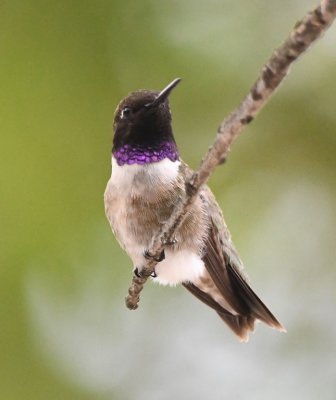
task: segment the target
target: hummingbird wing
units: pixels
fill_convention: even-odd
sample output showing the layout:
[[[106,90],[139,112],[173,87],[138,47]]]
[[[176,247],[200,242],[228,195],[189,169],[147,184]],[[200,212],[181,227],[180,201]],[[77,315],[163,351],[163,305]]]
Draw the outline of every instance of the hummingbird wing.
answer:
[[[226,324],[244,341],[248,340],[249,332],[254,330],[254,325],[256,320],[260,320],[272,327],[284,331],[285,329],[255,293],[249,285],[247,276],[243,269],[243,265],[232,243],[230,234],[226,226],[221,210],[209,188],[205,187],[201,194],[202,199],[205,203],[210,217],[210,227],[203,259],[206,269],[206,274],[199,282],[187,283],[183,284],[189,291],[206,304],[215,310]]]

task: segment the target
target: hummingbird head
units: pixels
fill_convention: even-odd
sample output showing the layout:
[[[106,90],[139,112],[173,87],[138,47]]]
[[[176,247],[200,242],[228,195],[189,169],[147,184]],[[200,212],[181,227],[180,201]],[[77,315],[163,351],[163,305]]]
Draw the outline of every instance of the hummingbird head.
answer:
[[[172,130],[171,123],[171,115],[169,106],[168,97],[171,92],[181,80],[178,78],[173,81],[160,92],[145,90],[139,90],[131,93],[120,102],[115,112],[113,126],[114,130],[113,145],[112,152],[119,165],[128,164],[142,164],[160,161],[165,158],[169,158],[173,161],[178,159],[177,149]]]

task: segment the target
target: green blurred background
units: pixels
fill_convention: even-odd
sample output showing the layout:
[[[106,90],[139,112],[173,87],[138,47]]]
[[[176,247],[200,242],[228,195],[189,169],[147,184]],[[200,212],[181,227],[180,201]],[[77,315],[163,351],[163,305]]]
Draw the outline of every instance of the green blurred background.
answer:
[[[181,288],[161,288],[149,283],[144,291],[139,311],[131,312],[124,307],[124,299],[131,277],[131,263],[116,244],[104,215],[102,195],[109,176],[113,112],[119,100],[130,91],[141,88],[160,89],[178,75],[184,79],[171,98],[176,138],[185,161],[195,168],[212,140],[221,119],[235,107],[245,94],[273,49],[284,39],[293,25],[316,2],[299,0],[234,2],[226,0],[134,1],[3,0],[0,5],[0,166],[0,398],[8,400],[25,399],[224,399],[336,399],[336,322],[335,311],[336,207],[336,90],[335,27],[295,65],[289,77],[265,109],[234,145],[228,163],[215,172],[210,183],[223,209],[237,247],[245,263],[254,287],[287,328],[288,334],[280,334],[260,325],[248,344],[240,344],[211,310],[199,303]]]

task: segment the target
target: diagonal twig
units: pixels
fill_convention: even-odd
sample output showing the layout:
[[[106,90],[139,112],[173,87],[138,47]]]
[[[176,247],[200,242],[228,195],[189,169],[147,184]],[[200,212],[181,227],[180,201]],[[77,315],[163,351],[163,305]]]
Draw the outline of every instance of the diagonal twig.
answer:
[[[322,0],[320,4],[295,25],[289,36],[281,46],[275,50],[268,61],[263,67],[259,76],[247,95],[236,109],[220,124],[215,141],[206,154],[200,166],[186,182],[185,195],[180,198],[170,217],[159,232],[152,239],[149,252],[158,258],[164,247],[164,244],[172,239],[175,231],[182,222],[186,214],[196,198],[201,187],[205,183],[216,166],[224,162],[228,155],[231,145],[247,124],[251,122],[277,88],[289,71],[290,66],[329,28],[336,16],[336,0]],[[134,276],[126,298],[126,304],[129,309],[137,309],[141,291],[148,278],[153,271],[157,262],[152,259],[147,261],[142,271],[145,276],[141,277]]]

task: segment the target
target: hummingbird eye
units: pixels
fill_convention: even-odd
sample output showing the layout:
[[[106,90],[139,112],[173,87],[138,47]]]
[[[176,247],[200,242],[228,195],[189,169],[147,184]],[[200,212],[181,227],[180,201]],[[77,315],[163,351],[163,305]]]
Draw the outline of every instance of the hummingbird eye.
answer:
[[[130,118],[128,117],[130,117],[132,113],[132,109],[129,107],[124,107],[121,112],[121,116],[120,114],[121,119],[125,119],[126,120]]]

